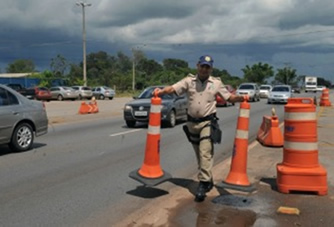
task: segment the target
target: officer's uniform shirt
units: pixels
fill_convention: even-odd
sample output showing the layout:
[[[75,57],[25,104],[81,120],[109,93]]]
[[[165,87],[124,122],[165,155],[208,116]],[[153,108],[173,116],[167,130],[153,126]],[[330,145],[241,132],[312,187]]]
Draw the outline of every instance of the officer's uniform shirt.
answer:
[[[178,95],[183,95],[186,91],[188,98],[188,113],[191,117],[196,118],[201,118],[216,113],[216,94],[217,94],[226,100],[230,99],[231,94],[225,87],[225,86],[220,79],[210,76],[207,80],[203,82],[195,75],[189,74],[187,77],[173,85],[172,86],[177,94]]]

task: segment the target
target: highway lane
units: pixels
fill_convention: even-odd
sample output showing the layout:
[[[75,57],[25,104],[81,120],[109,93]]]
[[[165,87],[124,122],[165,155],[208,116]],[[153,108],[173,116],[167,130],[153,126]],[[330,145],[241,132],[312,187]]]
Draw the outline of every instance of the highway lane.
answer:
[[[108,119],[96,120],[90,122],[55,125],[51,127],[47,135],[36,139],[37,144],[33,150],[22,153],[12,153],[4,146],[0,146],[1,155],[0,162],[0,226],[70,226],[82,224],[87,220],[93,220],[108,209],[115,208],[107,217],[115,223],[134,210],[151,200],[133,195],[139,192],[135,190],[140,184],[128,177],[129,172],[140,167],[143,160],[146,138],[146,125],[141,125],[135,129],[128,129],[121,117]],[[180,124],[174,128],[163,128],[161,143],[161,163],[163,168],[177,178],[182,178],[186,179],[191,177],[197,172],[195,156],[191,146],[187,141]],[[235,107],[219,108],[218,114],[223,132],[223,143],[215,147],[215,164],[231,155],[238,112],[238,103]],[[258,103],[251,103],[250,141],[254,140],[257,131],[261,123],[263,114],[270,115],[272,105],[267,105],[264,99]],[[177,186],[169,181],[157,187],[165,191]],[[278,116],[282,119],[284,109],[284,105],[274,105]]]

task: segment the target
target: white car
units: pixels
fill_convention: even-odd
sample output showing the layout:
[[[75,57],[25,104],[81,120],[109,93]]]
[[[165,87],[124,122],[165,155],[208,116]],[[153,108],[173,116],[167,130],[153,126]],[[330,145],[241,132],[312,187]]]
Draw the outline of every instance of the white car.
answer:
[[[316,91],[319,92],[317,91],[321,92],[325,89],[327,88],[324,86],[317,86]]]
[[[269,95],[272,88],[272,86],[270,85],[261,85],[260,88],[260,97],[263,98],[268,98]]]
[[[268,104],[275,103],[287,103],[289,98],[293,97],[292,96],[292,94],[291,87],[288,85],[277,85],[273,87],[269,95],[268,100]]]
[[[252,83],[242,83],[238,88],[236,92],[237,95],[248,95],[250,99],[250,101],[257,102],[255,101],[260,101],[260,91],[257,85],[258,84]]]

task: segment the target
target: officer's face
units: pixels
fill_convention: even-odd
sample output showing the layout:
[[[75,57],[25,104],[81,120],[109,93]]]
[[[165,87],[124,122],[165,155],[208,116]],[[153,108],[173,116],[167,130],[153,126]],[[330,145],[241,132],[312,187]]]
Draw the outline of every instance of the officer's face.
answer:
[[[198,75],[202,78],[206,78],[210,76],[212,72],[212,67],[211,67],[208,65],[203,65],[197,64],[198,71]]]

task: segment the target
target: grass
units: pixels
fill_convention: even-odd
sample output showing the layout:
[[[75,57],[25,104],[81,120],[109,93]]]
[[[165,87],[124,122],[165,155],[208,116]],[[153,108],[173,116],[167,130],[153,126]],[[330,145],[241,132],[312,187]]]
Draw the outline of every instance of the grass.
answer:
[[[120,92],[122,91],[116,91],[116,93],[115,97],[119,98],[122,97],[132,97],[137,96],[142,92],[140,91],[126,91]]]

